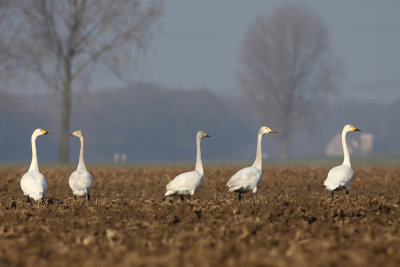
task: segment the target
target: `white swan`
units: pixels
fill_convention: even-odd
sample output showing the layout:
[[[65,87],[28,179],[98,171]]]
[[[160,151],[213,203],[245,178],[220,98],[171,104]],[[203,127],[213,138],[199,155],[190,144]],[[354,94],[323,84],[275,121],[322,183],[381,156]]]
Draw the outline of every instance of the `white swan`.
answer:
[[[239,201],[241,201],[241,194],[246,192],[253,191],[254,197],[256,199],[257,187],[261,180],[262,176],[262,150],[261,148],[262,136],[267,133],[277,133],[277,131],[272,130],[265,126],[260,128],[258,135],[256,158],[252,166],[240,170],[235,174],[234,174],[226,184],[230,192],[237,192]]]
[[[348,152],[346,140],[346,133],[354,131],[361,131],[355,127],[351,125],[347,125],[343,127],[342,136],[342,143],[344,154],[344,160],[342,165],[334,167],[329,171],[328,176],[324,182],[324,184],[327,190],[331,191],[331,199],[334,200],[334,191],[339,191],[346,188],[346,194],[349,194],[350,184],[353,178],[353,171],[351,167],[349,152]]]
[[[186,172],[181,174],[176,177],[166,185],[166,190],[165,196],[177,195],[181,197],[181,201],[183,201],[185,196],[191,195],[192,200],[195,192],[200,188],[203,183],[203,178],[204,174],[201,156],[200,140],[204,137],[212,137],[203,131],[198,131],[196,136],[197,152],[196,166],[194,171]]]
[[[75,130],[71,135],[79,138],[81,143],[80,154],[77,170],[72,173],[69,179],[69,185],[73,193],[75,200],[77,196],[82,196],[87,194],[87,199],[90,200],[90,190],[93,183],[93,179],[90,173],[87,171],[84,160],[84,145],[85,145],[83,132],[80,130]]]
[[[20,182],[20,186],[24,194],[27,198],[28,202],[31,202],[31,197],[36,201],[43,198],[47,190],[47,182],[44,176],[39,171],[36,146],[36,141],[37,137],[44,135],[50,134],[52,133],[42,129],[36,129],[33,133],[31,138],[32,154],[32,160],[28,172],[23,175]]]

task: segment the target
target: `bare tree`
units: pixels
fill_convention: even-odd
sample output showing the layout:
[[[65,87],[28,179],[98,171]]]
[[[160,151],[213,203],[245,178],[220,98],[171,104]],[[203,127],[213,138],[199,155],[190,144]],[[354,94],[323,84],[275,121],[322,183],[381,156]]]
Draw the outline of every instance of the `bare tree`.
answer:
[[[244,67],[239,76],[239,80],[243,89],[243,94],[252,106],[256,106],[269,121],[274,120],[279,124],[279,131],[281,139],[281,158],[288,158],[290,133],[307,117],[311,116],[321,108],[324,98],[336,89],[336,83],[340,74],[340,62],[332,56],[328,29],[318,16],[307,7],[296,4],[283,4],[277,8],[269,18],[257,17],[255,23],[250,26],[245,38],[241,58]]]
[[[7,83],[8,77],[13,66],[12,53],[13,44],[16,38],[18,31],[15,26],[15,22],[12,18],[11,10],[9,0],[0,0],[0,33],[1,31],[0,38],[0,77],[1,83],[0,89],[5,89],[5,83]]]
[[[15,67],[16,67],[14,59],[12,56],[13,54],[14,43],[17,38],[18,34],[18,26],[15,19],[13,18],[12,9],[10,4],[10,0],[0,0],[0,66],[0,106],[7,105],[11,107],[13,103],[11,95],[6,92],[9,88],[9,82],[11,77],[13,76]],[[0,132],[2,129],[0,126]]]
[[[23,27],[21,31],[17,55],[25,68],[36,75],[49,87],[60,92],[62,98],[59,161],[64,162],[68,160],[68,138],[70,118],[71,96],[71,90],[76,87],[76,81],[88,81],[102,70],[118,70],[119,62],[131,58],[134,47],[141,49],[147,47],[151,31],[151,27],[159,16],[161,9],[161,1],[123,0],[56,0],[15,0],[16,10],[20,16]]]

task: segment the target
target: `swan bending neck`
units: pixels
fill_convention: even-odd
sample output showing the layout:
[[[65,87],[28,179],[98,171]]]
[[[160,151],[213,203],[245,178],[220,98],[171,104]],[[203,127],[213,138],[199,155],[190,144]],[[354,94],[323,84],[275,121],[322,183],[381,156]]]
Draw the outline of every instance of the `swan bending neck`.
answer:
[[[80,139],[81,144],[80,153],[79,161],[77,169],[79,170],[80,169],[86,170],[84,159],[84,148],[85,144],[84,137],[79,137]]]
[[[262,145],[261,147],[262,139],[262,134],[258,134],[257,148],[255,161],[254,162],[252,166],[253,166],[260,170],[262,169]]]
[[[202,162],[201,155],[201,151],[200,142],[201,138],[197,138],[196,140],[197,148],[196,167],[195,170],[202,174],[204,174]]]
[[[342,133],[342,142],[344,157],[343,165],[347,165],[347,166],[351,167],[349,152],[347,146],[346,137],[347,133],[348,132],[344,131]]]
[[[29,171],[36,170],[34,171],[39,171],[37,155],[36,142],[37,135],[32,135],[31,139],[32,155],[32,159],[31,164],[29,168]]]

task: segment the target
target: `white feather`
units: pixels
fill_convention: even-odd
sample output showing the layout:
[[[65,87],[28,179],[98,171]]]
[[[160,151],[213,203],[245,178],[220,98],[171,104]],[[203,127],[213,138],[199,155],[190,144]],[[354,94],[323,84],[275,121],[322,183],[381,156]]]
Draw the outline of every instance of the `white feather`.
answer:
[[[185,196],[192,195],[202,186],[203,182],[203,176],[200,172],[196,171],[189,171],[191,172],[186,172],[181,174],[176,177],[166,185],[166,189],[167,191],[165,195],[166,196],[172,195]]]
[[[69,185],[74,195],[79,196],[85,195],[85,194],[89,193],[93,183],[93,179],[91,175],[88,171],[84,170],[80,169],[82,170],[77,170],[73,172],[69,178]]]
[[[186,172],[181,174],[177,176],[171,181],[166,185],[166,190],[165,196],[177,195],[182,197],[190,195],[193,196],[196,191],[202,186],[204,173],[203,168],[201,157],[201,151],[200,142],[203,137],[210,137],[208,134],[202,131],[198,131],[196,135],[197,154],[196,159],[196,167],[194,171]]]
[[[332,192],[332,200],[333,198],[333,191],[339,191],[345,188],[348,194],[350,188],[350,184],[353,178],[353,171],[351,167],[350,159],[350,155],[348,151],[346,140],[346,136],[348,132],[356,131],[360,131],[360,130],[351,125],[345,125],[342,132],[342,144],[344,157],[343,164],[335,167],[330,170],[327,177],[324,182],[326,189]]]
[[[257,187],[261,180],[262,176],[262,171],[253,166],[251,166],[240,170],[230,178],[230,179],[226,184],[230,192],[234,192],[245,193],[253,190]]]
[[[324,182],[326,189],[330,191],[334,191],[334,190],[338,191],[344,188],[348,191],[350,188],[350,184],[353,178],[353,171],[350,166],[345,165],[341,165],[335,167],[330,170],[326,179]]]
[[[258,135],[257,142],[256,158],[252,166],[241,169],[230,178],[226,185],[230,192],[235,192],[239,193],[239,202],[241,198],[241,193],[245,193],[251,191],[253,191],[255,198],[257,192],[257,188],[262,178],[262,148],[261,144],[262,142],[262,138],[264,134],[273,133],[278,133],[265,126],[260,128]]]
[[[90,192],[93,182],[93,178],[91,174],[87,170],[85,164],[84,158],[85,138],[81,130],[75,130],[71,135],[79,138],[81,143],[80,153],[78,165],[77,170],[72,173],[69,178],[69,185],[72,191],[74,196],[81,196],[87,194],[89,199]]]
[[[31,170],[24,174],[21,179],[20,184],[22,190],[24,195],[28,196],[36,201],[42,199],[44,196],[47,190],[47,182],[45,178],[40,172],[35,170]]]
[[[20,181],[20,186],[22,190],[24,195],[29,196],[27,197],[32,198],[36,201],[43,198],[47,190],[48,185],[46,180],[44,176],[40,173],[38,163],[36,145],[36,141],[37,137],[44,135],[51,134],[51,132],[46,131],[42,129],[36,129],[33,133],[31,137],[32,156],[32,160],[28,172],[23,175]]]

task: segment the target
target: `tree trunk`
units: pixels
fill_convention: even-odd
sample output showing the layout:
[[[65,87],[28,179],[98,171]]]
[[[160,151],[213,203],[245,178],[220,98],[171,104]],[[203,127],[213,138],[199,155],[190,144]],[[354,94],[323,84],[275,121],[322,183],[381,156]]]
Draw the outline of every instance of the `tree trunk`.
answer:
[[[281,140],[281,159],[287,159],[289,156],[289,136],[287,135],[283,135]]]
[[[61,120],[61,124],[59,154],[58,161],[63,163],[68,162],[68,148],[69,126],[70,120],[71,98],[71,85],[72,81],[71,74],[70,61],[65,62],[65,70],[66,74],[65,81],[63,86],[62,95],[62,103]]]

